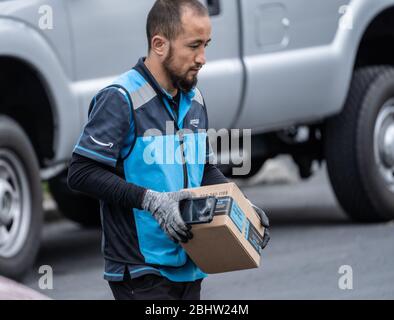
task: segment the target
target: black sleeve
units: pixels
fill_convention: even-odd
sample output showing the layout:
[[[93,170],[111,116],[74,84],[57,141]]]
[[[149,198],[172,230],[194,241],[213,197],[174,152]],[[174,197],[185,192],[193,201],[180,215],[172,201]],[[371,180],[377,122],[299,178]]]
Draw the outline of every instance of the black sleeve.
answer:
[[[226,183],[230,182],[216,166],[217,159],[212,147],[209,137],[207,135],[206,142],[206,147],[205,162],[203,176],[201,186],[206,186],[210,185]],[[207,109],[204,98],[202,96],[200,91],[198,91],[203,101],[203,105],[205,113],[205,117],[206,129],[207,131],[209,128],[209,121],[208,116]]]
[[[202,181],[201,186],[205,186],[217,184],[228,183],[229,181],[217,167],[213,164],[206,163],[204,169],[203,177]]]
[[[131,183],[128,183],[111,171],[109,167],[96,161],[76,153],[73,153],[68,173],[68,185],[70,189],[81,192],[94,198],[110,203],[115,203],[126,209],[136,208],[137,209],[142,209],[141,206],[146,189]]]

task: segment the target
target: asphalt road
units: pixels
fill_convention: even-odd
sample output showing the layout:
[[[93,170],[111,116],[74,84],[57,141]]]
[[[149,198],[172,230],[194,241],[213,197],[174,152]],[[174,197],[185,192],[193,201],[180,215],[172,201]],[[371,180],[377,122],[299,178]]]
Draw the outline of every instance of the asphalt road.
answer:
[[[241,188],[252,201],[266,209],[271,221],[271,242],[262,255],[262,268],[209,276],[203,283],[202,292],[202,299],[388,299],[394,299],[394,222],[368,225],[357,224],[350,222],[337,204],[327,181],[327,177],[324,170],[308,181],[288,184],[268,185],[260,184]],[[47,223],[44,229],[43,242],[35,267],[22,283],[54,299],[112,299],[112,295],[106,282],[102,279],[103,263],[100,253],[100,231],[82,229],[77,225],[64,220],[57,220]],[[38,272],[40,265],[49,265],[54,269],[53,290],[39,290],[38,283],[41,276]],[[339,268],[343,265],[349,265],[352,269],[352,289],[343,290],[339,288],[340,277]]]

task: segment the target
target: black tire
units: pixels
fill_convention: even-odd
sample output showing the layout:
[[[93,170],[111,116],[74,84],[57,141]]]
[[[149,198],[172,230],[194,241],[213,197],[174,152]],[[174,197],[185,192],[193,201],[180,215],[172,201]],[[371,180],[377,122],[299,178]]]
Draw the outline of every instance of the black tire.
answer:
[[[60,211],[66,218],[78,223],[87,228],[95,228],[100,226],[100,212],[99,201],[77,192],[70,190],[67,184],[67,170],[53,179],[49,180],[49,186],[51,193],[57,204]]]
[[[43,218],[42,203],[42,190],[39,165],[33,148],[28,138],[22,129],[15,121],[8,117],[4,116],[0,116],[0,179],[2,184],[12,189],[12,194],[19,197],[12,197],[12,202],[8,201],[10,197],[6,202],[13,205],[4,206],[4,199],[11,194],[1,193],[1,199],[3,214],[6,212],[15,212],[14,216],[9,224],[0,224],[0,228],[3,234],[11,234],[15,231],[15,238],[11,237],[0,244],[0,274],[15,279],[19,279],[32,267],[40,245],[41,234]],[[18,208],[15,210],[3,210],[7,208]]]
[[[372,67],[365,67],[355,71],[347,99],[343,110],[339,115],[332,118],[327,122],[325,137],[325,150],[328,172],[333,189],[340,204],[345,211],[353,220],[361,222],[376,222],[394,219],[394,194],[380,172],[375,156],[374,132],[378,117],[387,102],[394,97],[394,68],[389,66],[374,66]]]

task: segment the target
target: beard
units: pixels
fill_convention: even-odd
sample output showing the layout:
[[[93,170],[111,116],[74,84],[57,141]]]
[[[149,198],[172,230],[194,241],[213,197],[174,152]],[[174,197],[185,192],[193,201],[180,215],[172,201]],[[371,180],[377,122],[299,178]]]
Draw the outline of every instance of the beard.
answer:
[[[185,92],[189,92],[190,91],[197,85],[198,81],[197,74],[190,79],[187,78],[188,73],[190,70],[183,74],[180,74],[173,66],[174,61],[173,60],[173,53],[172,46],[170,46],[168,55],[163,62],[163,65],[164,69],[172,84],[175,88],[178,88]]]

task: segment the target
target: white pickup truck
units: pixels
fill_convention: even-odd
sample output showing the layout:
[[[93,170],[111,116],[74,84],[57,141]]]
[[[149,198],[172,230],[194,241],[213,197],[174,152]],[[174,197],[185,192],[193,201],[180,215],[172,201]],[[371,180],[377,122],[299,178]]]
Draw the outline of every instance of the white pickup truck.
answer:
[[[331,183],[340,204],[352,219],[367,222],[394,219],[394,0],[203,0],[209,8],[213,25],[213,42],[207,52],[208,63],[201,72],[200,87],[207,102],[211,128],[252,128],[251,175],[257,172],[266,160],[281,154],[290,154],[298,166],[301,177],[306,178],[313,174],[312,163],[326,160]],[[66,179],[67,162],[87,117],[87,109],[93,95],[118,75],[130,69],[140,56],[146,55],[145,19],[154,0],[0,0],[0,274],[16,277],[31,267],[39,247],[42,221],[42,181],[47,180],[60,209],[66,216],[85,225],[95,224],[99,216],[92,213],[98,203],[67,190]]]

